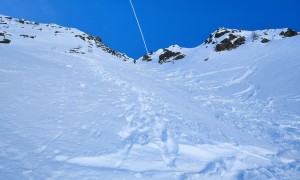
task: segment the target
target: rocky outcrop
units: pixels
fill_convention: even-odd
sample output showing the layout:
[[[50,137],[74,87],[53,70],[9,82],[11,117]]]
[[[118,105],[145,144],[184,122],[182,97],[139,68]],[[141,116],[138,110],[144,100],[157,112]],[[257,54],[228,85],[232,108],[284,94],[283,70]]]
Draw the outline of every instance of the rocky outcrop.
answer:
[[[102,38],[85,33],[81,34],[78,34],[74,36],[78,38],[79,38],[84,41],[89,43],[90,46],[94,46],[94,45],[99,48],[100,48],[104,51],[108,53],[113,55],[114,56],[121,58],[125,61],[129,59],[129,57],[122,53],[120,53],[109,47],[102,42]]]
[[[232,34],[230,34],[228,38],[223,39],[220,43],[217,44],[215,48],[215,51],[219,52],[222,51],[234,49],[241,45],[245,43],[245,39],[246,40],[244,36],[241,36],[239,37]]]
[[[270,40],[266,38],[263,38],[261,42],[264,43],[268,43]]]
[[[3,37],[2,41],[0,38],[0,43],[4,44],[8,44],[12,41],[8,39],[7,40],[6,36],[10,35],[5,33],[7,33],[5,30],[4,32],[0,32],[0,37]]]
[[[0,40],[0,43],[4,44],[8,44],[12,41],[8,39],[2,39],[4,40]]]
[[[298,32],[295,31],[289,28],[288,27],[287,31],[284,32],[283,30],[280,34],[280,35],[286,37],[290,37],[298,35]]]
[[[174,60],[178,60],[182,59],[187,55],[180,53],[182,52],[174,52],[167,49],[164,49],[162,54],[159,57],[159,63],[162,64],[168,62],[170,62]]]
[[[216,32],[212,34],[211,33],[209,37],[205,42],[205,44],[210,44],[210,43],[214,44],[217,43],[213,40],[219,38],[230,32],[228,29],[222,28],[218,28]]]
[[[19,35],[24,38],[29,38],[33,39],[37,36],[32,36],[21,34],[23,35]]]
[[[229,38],[225,38],[225,39],[220,42],[220,43],[216,45],[215,50],[215,51],[220,52],[218,51],[230,50],[234,48],[234,46],[230,39]]]
[[[142,61],[152,61],[151,57],[149,55],[145,54],[142,59]]]
[[[226,30],[228,29],[222,30],[223,29],[218,29],[218,30],[215,35],[215,38],[218,38],[230,32],[231,31]],[[221,30],[223,31],[220,31]]]
[[[102,42],[102,38],[85,33],[81,32],[75,33],[74,29],[60,26],[55,24],[41,24],[23,19],[17,19],[9,17],[4,16],[0,16],[0,25],[5,23],[6,25],[1,27],[3,27],[9,29],[9,25],[17,23],[22,29],[26,26],[32,26],[32,29],[35,29],[39,31],[49,31],[49,33],[53,33],[53,35],[58,36],[65,33],[68,31],[72,30],[73,31],[68,34],[72,33],[75,37],[87,42],[82,44],[84,47],[85,45],[89,48],[77,49],[79,48],[73,48],[68,51],[64,52],[71,53],[78,53],[83,54],[88,52],[92,52],[92,46],[96,47],[112,55],[123,59],[124,60],[129,60],[130,58],[124,54],[116,51],[106,45]],[[1,32],[0,30],[0,39],[1,43],[10,43],[10,40],[5,36],[9,36],[10,35],[5,33],[7,32]],[[33,39],[37,37],[35,36],[25,34],[21,34],[17,36]]]

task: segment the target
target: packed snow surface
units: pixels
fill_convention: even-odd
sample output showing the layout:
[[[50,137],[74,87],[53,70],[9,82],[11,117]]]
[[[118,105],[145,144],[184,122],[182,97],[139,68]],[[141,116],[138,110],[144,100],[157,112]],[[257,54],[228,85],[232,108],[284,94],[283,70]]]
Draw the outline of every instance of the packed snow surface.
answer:
[[[157,59],[162,50],[154,53],[152,62],[133,61],[129,58],[117,57],[97,47],[94,42],[82,40],[74,35],[84,34],[78,30],[55,25],[19,23],[14,19],[1,16],[0,33],[4,33],[6,38],[12,41],[8,44],[0,44],[0,179],[183,179],[299,179],[300,170],[300,36],[283,38],[278,35],[282,30],[257,31],[258,34],[268,34],[272,39],[268,44],[250,40],[251,32],[242,30],[239,34],[246,37],[246,43],[231,51],[215,52],[212,45],[202,45],[190,49],[172,46],[168,49],[186,54],[185,59],[160,65]],[[76,53],[69,51],[75,48]],[[28,38],[19,35],[28,35]]]

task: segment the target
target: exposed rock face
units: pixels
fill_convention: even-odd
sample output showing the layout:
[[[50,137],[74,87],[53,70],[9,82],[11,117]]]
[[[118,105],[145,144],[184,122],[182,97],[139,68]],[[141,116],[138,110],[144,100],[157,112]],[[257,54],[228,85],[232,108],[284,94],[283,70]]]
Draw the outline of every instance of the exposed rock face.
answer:
[[[263,38],[261,42],[264,43],[268,43],[270,40],[266,38]]]
[[[213,41],[213,40],[217,38],[219,38],[230,32],[230,31],[224,28],[218,28],[218,29],[214,34],[210,34],[209,39],[208,38],[205,42],[205,44],[210,44],[210,43],[214,44],[217,42]]]
[[[205,40],[205,44],[210,44],[213,40],[213,35],[211,33],[210,36],[208,40]]]
[[[149,55],[145,54],[142,59],[144,61],[152,61],[151,57]],[[151,56],[151,53],[150,54]]]
[[[218,38],[230,32],[226,29],[223,31],[219,32],[219,29],[218,31],[215,35],[215,38]]]
[[[298,35],[297,31],[291,30],[293,29],[288,28],[286,32],[283,32],[283,30],[280,34],[281,36],[288,37],[297,36]]]
[[[230,39],[226,38],[223,40],[218,44],[217,44],[215,49],[217,52],[227,50],[233,49],[234,47],[234,46]]]
[[[8,44],[12,41],[8,39],[2,39],[4,40],[0,40],[0,43],[7,44]]]
[[[245,43],[245,37],[241,36],[243,37],[238,37],[234,35],[230,34],[228,38],[223,39],[220,43],[216,45],[215,50],[216,51],[218,52],[226,50],[230,50],[236,48],[241,45]],[[232,44],[233,39],[234,41]]]
[[[23,19],[17,19],[9,17],[0,16],[0,25],[5,24],[6,25],[1,27],[9,28],[9,27],[12,23],[16,23],[23,28],[26,26],[32,26],[32,29],[35,29],[39,31],[47,31],[50,29],[55,31],[50,32],[53,33],[56,37],[67,32],[65,31],[72,31],[71,33],[76,37],[86,42],[85,44],[89,47],[88,51],[92,51],[92,46],[94,46],[100,49],[117,57],[121,58],[125,61],[131,59],[123,53],[120,53],[114,50],[106,45],[102,42],[102,38],[90,35],[91,34],[80,32],[82,33],[76,33],[70,28],[63,27],[55,24],[41,24]],[[7,36],[11,36],[4,31],[2,33],[0,30],[0,43],[4,43],[8,44],[12,41],[8,39]],[[85,49],[80,50],[75,48],[71,49],[70,49],[69,53],[82,53],[80,54],[87,53],[83,50]],[[25,34],[18,35],[26,39],[34,39],[37,37]]]
[[[159,62],[160,64],[172,61],[173,60],[178,60],[182,59],[187,55],[183,54],[179,53],[181,52],[174,52],[167,49],[164,49],[164,53],[159,56]]]
[[[233,34],[229,34],[229,39],[232,40],[236,38],[237,38],[237,36]]]
[[[235,48],[245,43],[246,39],[245,37],[240,35],[240,32],[242,31],[235,30],[231,30],[224,28],[219,28],[215,33],[211,34],[210,35],[209,40],[208,38],[205,42],[205,44],[216,44],[215,49],[215,51],[219,52],[221,51],[230,50]],[[220,43],[217,43],[219,38],[223,39]],[[224,36],[228,36],[226,37],[224,38]]]
[[[240,37],[234,41],[234,48],[235,48],[245,43],[246,40],[244,36]]]
[[[250,42],[257,43],[267,43],[275,39],[281,39],[286,37],[290,37],[298,35],[300,35],[297,31],[290,29],[291,28],[281,30],[277,29],[256,30],[256,31],[245,31],[233,29],[219,28],[214,32],[215,33],[210,34],[209,38],[205,40],[205,41],[203,45],[205,45],[207,49],[209,46],[213,48],[216,52],[225,51],[231,50],[236,48],[247,42],[252,43]]]
[[[4,44],[8,44],[12,41],[8,39],[7,40],[6,36],[10,36],[11,35],[6,33],[8,32],[4,31],[2,32],[0,32],[0,37],[4,37],[3,38],[2,40],[2,38],[0,39],[0,43]]]

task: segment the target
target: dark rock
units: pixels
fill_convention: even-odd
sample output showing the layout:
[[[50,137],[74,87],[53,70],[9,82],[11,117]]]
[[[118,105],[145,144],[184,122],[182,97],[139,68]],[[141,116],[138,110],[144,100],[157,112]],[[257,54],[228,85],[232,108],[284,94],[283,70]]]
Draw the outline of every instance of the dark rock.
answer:
[[[152,61],[151,57],[149,55],[145,54],[142,59],[144,61]]]
[[[278,35],[284,36],[284,31],[280,31],[282,32]]]
[[[89,40],[94,40],[95,39],[92,35],[88,35],[87,38]]]
[[[83,52],[80,52],[80,48],[74,48],[70,49],[69,53],[78,53],[76,54],[81,53]]]
[[[105,52],[112,54],[114,56],[121,58],[128,58],[125,54],[121,53],[118,52],[112,49],[106,45],[102,43],[96,43],[96,45],[99,49],[100,48]]]
[[[226,38],[223,40],[218,44],[217,43],[216,50],[216,51],[220,51],[229,50],[233,48],[234,48],[234,46],[231,41],[230,39]]]
[[[286,32],[283,31],[279,34],[285,37],[290,37],[298,35],[299,34],[295,31],[289,28],[288,28]]]
[[[228,30],[224,30],[226,31],[218,32],[215,34],[215,38],[218,38],[226,34],[226,33],[230,33],[229,32]]]
[[[210,44],[213,40],[213,36],[214,35],[210,34],[209,39],[205,40],[205,44]]]
[[[235,37],[237,38],[234,42],[233,44],[230,39],[231,38],[226,38],[220,42],[220,43],[216,45],[215,50],[215,51],[220,52],[218,51],[230,50],[235,48],[245,43],[245,37],[238,37],[240,38]]]
[[[169,50],[165,49],[164,48],[164,53],[159,56],[159,60],[162,61],[160,60],[164,61],[170,59],[172,57],[176,56],[180,54],[180,52],[173,52]]]
[[[102,43],[102,38],[98,37],[95,37],[95,41],[101,43]]]
[[[233,43],[235,47],[237,47],[245,43],[245,39],[246,40],[244,36],[242,37],[240,37],[233,42],[235,43]]]
[[[229,39],[232,40],[236,38],[237,38],[237,36],[233,34],[229,34]]]
[[[78,37],[84,41],[85,41],[85,37],[81,35],[75,35],[75,37]]]
[[[215,50],[216,51],[218,52],[226,50],[228,48],[223,44],[217,44]]]
[[[37,36],[32,36],[21,34],[23,35],[19,35],[24,38],[29,38],[33,39]]]
[[[25,24],[25,20],[20,19],[16,22],[22,23],[20,24]]]
[[[8,39],[4,39],[1,41],[0,39],[0,43],[7,44],[8,44],[12,41]]]
[[[179,60],[185,58],[187,56],[185,54],[181,54],[177,56],[173,59],[175,60]]]
[[[160,64],[170,62],[172,61],[173,63],[176,59],[177,60],[183,59],[186,55],[179,52],[174,52],[167,49],[164,49],[164,53],[159,56],[159,62]]]
[[[261,42],[264,43],[268,43],[270,40],[266,38],[263,38]]]

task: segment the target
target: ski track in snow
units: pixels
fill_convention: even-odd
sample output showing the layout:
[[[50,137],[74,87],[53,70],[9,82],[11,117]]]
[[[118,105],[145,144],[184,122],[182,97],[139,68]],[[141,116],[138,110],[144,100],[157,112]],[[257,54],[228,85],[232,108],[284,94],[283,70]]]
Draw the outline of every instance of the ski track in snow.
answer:
[[[154,95],[144,90],[134,86],[127,82],[119,79],[110,75],[106,73],[103,67],[101,67],[100,63],[92,59],[86,59],[90,67],[96,76],[100,76],[104,81],[109,81],[113,82],[119,86],[122,92],[123,97],[120,98],[120,103],[125,102],[128,95],[126,95],[128,91],[137,95],[136,104],[121,104],[121,106],[125,107],[126,111],[125,117],[127,122],[127,126],[119,133],[124,142],[124,146],[122,152],[125,159],[129,152],[130,153],[131,149],[134,144],[148,144],[149,142],[153,142],[159,147],[162,156],[167,166],[175,166],[175,162],[177,157],[178,151],[178,146],[172,134],[168,131],[167,124],[169,120],[165,118],[160,116],[156,107],[161,103],[166,109],[168,105],[163,103],[155,99]]]
[[[122,92],[118,102],[120,107],[125,108],[126,113],[122,116],[126,118],[127,124],[119,134],[123,141],[123,146],[117,152],[101,156],[79,157],[67,160],[68,163],[94,167],[118,169],[138,173],[144,173],[154,171],[160,171],[161,173],[176,172],[183,177],[193,177],[211,175],[221,175],[232,168],[232,174],[237,175],[238,168],[226,165],[228,161],[238,165],[240,161],[245,163],[249,157],[262,160],[264,165],[270,164],[272,160],[268,156],[277,153],[275,152],[253,147],[256,151],[252,152],[244,151],[240,157],[226,155],[219,160],[215,161],[217,157],[216,155],[211,155],[214,160],[203,161],[206,157],[197,155],[197,149],[187,152],[184,147],[189,148],[189,146],[177,144],[172,133],[168,129],[168,125],[169,119],[163,117],[159,112],[161,111],[154,107],[159,107],[164,106],[168,110],[168,105],[158,100],[153,93],[146,91],[118,78],[114,77],[105,71],[100,62],[90,59],[86,59],[92,71],[104,81],[112,82],[118,85]],[[149,154],[160,154],[163,159],[157,159],[153,163],[150,158],[140,157],[144,155],[146,151],[149,156],[153,157]],[[137,99],[134,103],[127,104],[123,102],[128,102],[129,92],[135,94]],[[228,144],[233,147],[235,154],[241,147]],[[190,163],[195,163],[196,169],[192,170],[190,168]],[[239,83],[246,79],[246,75],[242,75],[242,77],[237,83]],[[203,150],[201,154],[208,154],[210,150]],[[220,149],[222,145],[215,145],[215,148]],[[266,154],[256,155],[265,151],[269,151]],[[250,70],[245,73],[248,77]],[[242,169],[250,166],[244,165]],[[222,171],[219,166],[224,166]],[[230,151],[225,148],[223,151]],[[140,167],[140,163],[145,165]],[[245,94],[243,92],[236,94]],[[180,146],[183,152],[180,152]],[[186,158],[190,159],[187,162]],[[189,162],[189,165],[184,163]],[[184,167],[189,167],[188,170]],[[147,160],[149,162],[144,164]],[[203,148],[202,146],[198,151]]]

